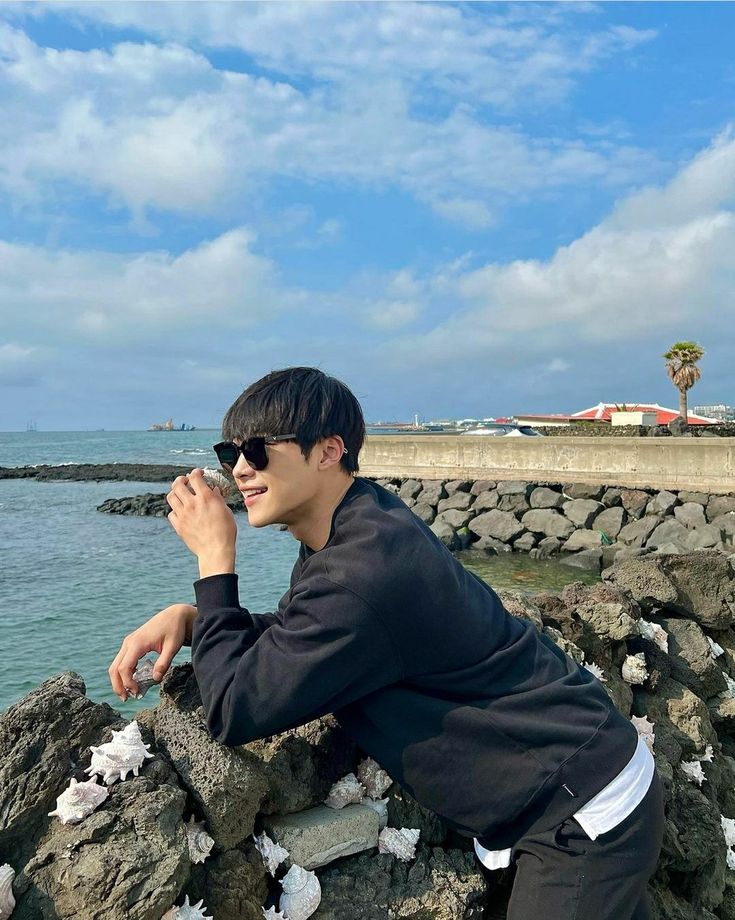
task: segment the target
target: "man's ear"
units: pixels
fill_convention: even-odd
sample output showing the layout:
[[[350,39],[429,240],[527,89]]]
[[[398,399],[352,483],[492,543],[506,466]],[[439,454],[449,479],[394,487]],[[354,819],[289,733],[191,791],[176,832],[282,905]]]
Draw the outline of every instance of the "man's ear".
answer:
[[[338,434],[322,439],[318,446],[320,452],[319,469],[325,469],[339,463],[344,452],[344,443],[342,439]]]

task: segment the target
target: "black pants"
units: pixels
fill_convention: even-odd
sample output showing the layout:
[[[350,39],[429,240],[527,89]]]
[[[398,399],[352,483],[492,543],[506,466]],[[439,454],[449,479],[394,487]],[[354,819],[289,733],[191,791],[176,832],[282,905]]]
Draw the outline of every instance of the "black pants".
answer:
[[[664,824],[662,785],[655,771],[650,788],[635,810],[617,827],[591,840],[572,817],[548,832],[526,836],[513,847],[512,860],[517,868],[507,912],[507,920],[639,920],[650,920],[651,915],[646,890],[647,883],[655,871],[661,847]]]

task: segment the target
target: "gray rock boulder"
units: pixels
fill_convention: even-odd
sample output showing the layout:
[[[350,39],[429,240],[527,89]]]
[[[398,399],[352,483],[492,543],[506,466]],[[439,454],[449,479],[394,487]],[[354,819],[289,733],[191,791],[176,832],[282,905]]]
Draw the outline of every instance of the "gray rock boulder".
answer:
[[[640,490],[631,490],[625,489],[621,491],[621,502],[627,513],[630,518],[638,519],[644,515],[650,496],[647,492]]]
[[[678,501],[677,496],[671,491],[663,490],[654,495],[648,504],[646,510],[648,514],[652,513],[666,515],[672,512]]]
[[[558,555],[561,549],[562,543],[557,537],[545,537],[539,541],[538,546],[535,548],[536,558],[543,559],[549,558],[553,556]]]
[[[612,540],[617,540],[619,534],[623,527],[627,518],[625,511],[622,505],[618,505],[613,508],[606,508],[597,515],[592,523],[592,529],[597,530],[607,535]]]
[[[601,498],[602,503],[607,507],[615,507],[622,504],[622,490],[614,487],[605,489]]]
[[[524,528],[535,533],[566,539],[571,535],[575,528],[570,520],[554,509],[528,510],[523,516],[521,522]]]
[[[438,480],[422,480],[422,490],[419,497],[421,502],[436,507],[439,501],[447,496],[443,482]]]
[[[695,502],[688,502],[674,508],[674,515],[677,521],[684,525],[687,529],[691,530],[702,527],[707,523],[702,505]]]
[[[527,528],[517,520],[512,513],[498,510],[490,510],[479,515],[469,522],[469,529],[480,536],[489,536],[507,543],[522,533]],[[526,512],[530,514],[535,512]]]
[[[508,511],[518,515],[530,509],[529,503],[524,494],[508,494],[499,496],[498,509],[504,511]]]
[[[452,550],[459,548],[459,541],[455,527],[440,516],[429,526],[432,531],[445,546]]]
[[[531,493],[529,499],[531,509],[540,509],[549,508],[558,509],[565,503],[565,499],[561,492],[545,487],[537,487]]]
[[[440,514],[444,511],[452,509],[463,510],[470,508],[474,501],[474,496],[465,491],[457,491],[450,494],[448,498],[440,500],[437,505],[437,513]]]
[[[517,481],[507,480],[497,482],[497,491],[500,496],[509,495],[520,495],[527,497],[533,487],[530,483],[523,481]]]
[[[710,498],[709,494],[704,492],[688,491],[685,490],[678,493],[678,498],[681,503],[688,503],[693,502],[705,506],[708,504]]]
[[[488,480],[477,480],[472,485],[470,490],[471,494],[476,495],[476,496],[483,492],[494,490],[497,482]]]
[[[712,548],[719,548],[722,544],[722,531],[713,524],[708,524],[704,526],[689,532],[686,539],[686,545],[687,549],[692,550]]]
[[[485,553],[487,555],[501,555],[512,552],[512,548],[509,544],[490,536],[482,536],[470,545],[472,550]]]
[[[566,497],[570,499],[591,500],[599,501],[605,490],[605,486],[599,484],[577,483],[563,485],[563,489]]]
[[[426,846],[440,846],[445,843],[447,836],[447,826],[440,816],[422,806],[403,788],[398,783],[394,783],[388,790],[385,795],[388,799],[388,825],[394,827],[408,827],[420,829],[420,842]]]
[[[474,511],[471,509],[464,510],[454,509],[449,509],[438,514],[434,524],[440,521],[444,521],[456,530],[466,526],[469,521],[474,517]]]
[[[602,567],[602,554],[600,549],[587,549],[580,552],[564,555],[561,559],[561,564],[569,567],[591,572],[600,572]]]
[[[591,550],[600,549],[602,542],[601,532],[595,530],[576,530],[563,545],[564,552],[576,552],[584,550]]]
[[[447,482],[444,486],[447,496],[451,496],[459,492],[469,493],[473,483],[467,480],[455,480]]]
[[[422,501],[418,501],[411,509],[416,516],[429,525],[433,522],[436,516],[435,508],[429,504]]]
[[[706,700],[726,690],[727,686],[720,667],[713,657],[710,646],[702,629],[695,623],[687,619],[671,617],[660,619],[661,624],[668,635],[668,648],[672,666],[671,674],[673,678],[686,686],[701,698]]]
[[[705,513],[708,523],[720,516],[729,513],[735,512],[735,495],[711,495],[708,500]]]
[[[600,502],[588,499],[577,499],[565,503],[562,510],[566,517],[570,519],[577,527],[584,528],[589,528],[598,514],[604,510],[604,505]]]
[[[662,522],[662,518],[658,515],[650,515],[638,520],[634,520],[622,527],[618,535],[618,541],[633,547],[641,547],[646,543],[653,532]]]
[[[407,479],[402,484],[399,490],[399,496],[405,501],[408,499],[415,499],[422,490],[422,485],[421,481],[414,479]]]
[[[529,532],[526,532],[514,540],[513,547],[515,551],[524,552],[528,552],[535,547],[538,539],[536,535]]]
[[[491,510],[497,508],[500,496],[498,494],[497,490],[494,489],[489,491],[484,491],[477,495],[473,508],[476,514],[480,513],[487,510]]]
[[[669,518],[661,522],[651,534],[645,545],[652,548],[662,547],[666,544],[674,544],[679,552],[683,552],[689,549],[689,539],[691,531],[679,521],[671,518]]]

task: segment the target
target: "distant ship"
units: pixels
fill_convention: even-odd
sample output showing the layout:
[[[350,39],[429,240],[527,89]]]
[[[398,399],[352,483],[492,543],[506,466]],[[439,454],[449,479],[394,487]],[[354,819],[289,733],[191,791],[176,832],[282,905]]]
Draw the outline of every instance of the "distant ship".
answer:
[[[163,423],[155,423],[149,427],[148,431],[192,431],[196,430],[196,426],[190,425],[183,423],[175,426],[171,417]]]

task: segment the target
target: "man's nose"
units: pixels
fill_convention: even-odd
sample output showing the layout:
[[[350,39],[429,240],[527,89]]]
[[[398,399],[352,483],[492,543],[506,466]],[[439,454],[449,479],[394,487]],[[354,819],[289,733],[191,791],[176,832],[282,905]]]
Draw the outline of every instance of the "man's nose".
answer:
[[[238,461],[233,469],[233,477],[246,480],[252,477],[256,471],[248,464],[243,454],[241,452],[238,457]]]

